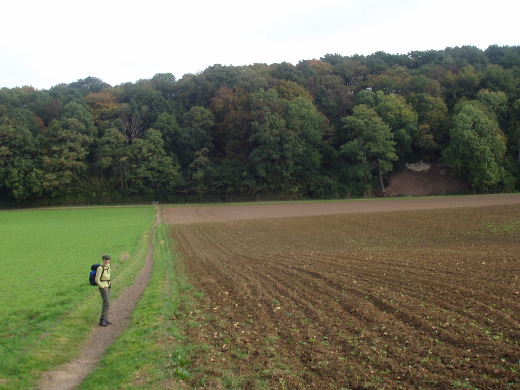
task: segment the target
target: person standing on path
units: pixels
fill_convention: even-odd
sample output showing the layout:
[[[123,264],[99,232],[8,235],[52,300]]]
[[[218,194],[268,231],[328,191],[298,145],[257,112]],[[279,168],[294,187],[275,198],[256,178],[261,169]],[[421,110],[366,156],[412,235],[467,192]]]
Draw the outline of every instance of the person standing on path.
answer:
[[[113,323],[108,320],[108,313],[110,306],[110,294],[111,284],[110,265],[110,261],[111,257],[108,255],[102,255],[103,262],[104,263],[97,268],[96,273],[95,281],[99,288],[100,293],[102,300],[102,308],[99,326],[107,326]]]

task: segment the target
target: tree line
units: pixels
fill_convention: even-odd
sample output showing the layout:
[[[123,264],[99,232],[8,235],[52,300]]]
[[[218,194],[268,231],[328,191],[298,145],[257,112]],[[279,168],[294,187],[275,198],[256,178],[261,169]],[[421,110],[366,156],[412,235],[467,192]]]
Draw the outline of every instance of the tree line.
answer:
[[[156,74],[153,78],[111,86],[94,76],[41,91],[30,87],[0,89],[0,200],[5,203],[29,205],[99,203],[159,200],[165,201],[240,200],[249,199],[355,197],[384,192],[388,175],[410,162],[424,161],[441,163],[467,182],[477,193],[515,191],[520,188],[520,46],[495,46],[483,50],[470,46],[411,52],[406,55],[378,52],[367,56],[328,54],[317,60],[304,60],[295,65],[287,63],[228,66],[214,65],[197,74],[187,74],[178,80],[170,73]]]

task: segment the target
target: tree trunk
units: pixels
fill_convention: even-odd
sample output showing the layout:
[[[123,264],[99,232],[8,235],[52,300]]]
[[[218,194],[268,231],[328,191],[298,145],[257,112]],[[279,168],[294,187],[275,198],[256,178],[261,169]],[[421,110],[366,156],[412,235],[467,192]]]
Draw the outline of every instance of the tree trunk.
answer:
[[[381,188],[381,193],[384,195],[386,191],[383,180],[383,177],[381,173],[381,171],[379,168],[379,176]]]

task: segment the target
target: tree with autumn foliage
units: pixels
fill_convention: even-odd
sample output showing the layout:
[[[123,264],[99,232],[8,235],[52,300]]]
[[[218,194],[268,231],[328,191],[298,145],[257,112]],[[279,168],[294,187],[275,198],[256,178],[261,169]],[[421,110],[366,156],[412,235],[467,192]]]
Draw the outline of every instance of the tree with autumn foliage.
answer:
[[[472,185],[475,192],[516,191],[520,189],[520,46],[492,46],[484,50],[469,46],[395,54],[381,52],[365,55],[326,54],[318,59],[305,59],[297,63],[259,64],[236,66],[212,65],[195,74],[187,74],[178,79],[172,73],[160,73],[150,78],[112,86],[95,77],[87,77],[68,84],[62,83],[41,91],[31,87],[0,88],[0,202],[14,204],[93,203],[154,200],[185,201],[280,198],[367,196],[384,191],[387,180],[406,164],[422,160],[449,168],[462,180]]]

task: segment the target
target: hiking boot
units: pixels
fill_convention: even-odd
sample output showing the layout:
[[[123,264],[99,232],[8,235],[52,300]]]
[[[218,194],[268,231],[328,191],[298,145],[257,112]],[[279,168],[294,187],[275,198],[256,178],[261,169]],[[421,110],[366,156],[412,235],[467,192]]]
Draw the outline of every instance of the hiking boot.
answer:
[[[110,325],[113,323],[109,321],[110,320],[105,320],[106,324]]]
[[[110,324],[105,320],[100,320],[99,325],[102,326],[107,326]]]

